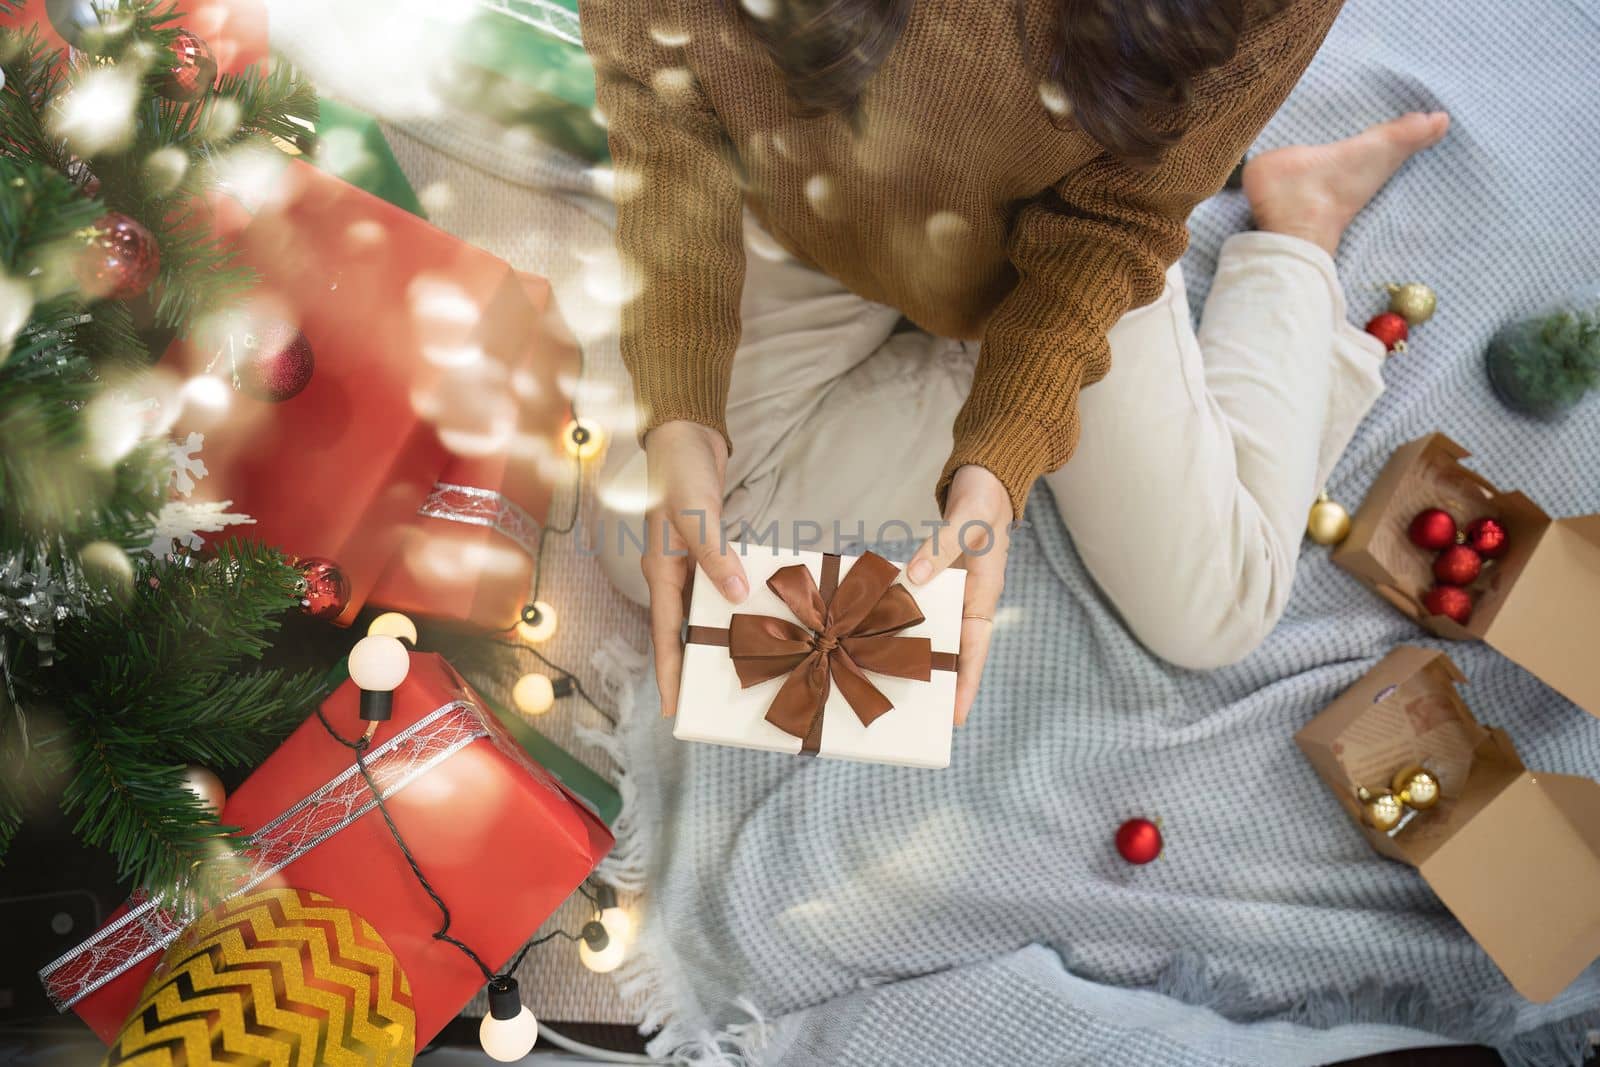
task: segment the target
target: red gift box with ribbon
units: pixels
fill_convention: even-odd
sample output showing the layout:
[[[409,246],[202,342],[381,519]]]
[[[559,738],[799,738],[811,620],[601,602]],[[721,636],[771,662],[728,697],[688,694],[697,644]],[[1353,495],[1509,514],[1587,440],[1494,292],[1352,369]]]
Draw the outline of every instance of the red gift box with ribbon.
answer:
[[[224,500],[256,521],[224,534],[261,540],[300,558],[322,558],[337,564],[349,586],[338,623],[351,622],[407,537],[407,530],[454,458],[440,431],[463,437],[474,431],[452,400],[468,394],[485,369],[522,365],[541,320],[524,281],[504,261],[301,161],[284,162],[268,183],[271,196],[250,215],[230,200],[214,200],[217,232],[260,277],[237,316],[171,346],[161,365],[186,382],[176,431],[204,434],[203,458],[210,472],[195,494],[202,500]],[[295,390],[264,391],[252,369],[274,352],[309,352]],[[222,403],[192,402],[193,397],[222,398]],[[209,378],[209,390],[192,388]]]
[[[564,433],[572,413],[568,396],[580,372],[580,353],[551,300],[549,283],[533,274],[518,275],[536,318],[517,361],[508,365],[488,358],[452,377],[440,393],[432,416],[451,459],[422,505],[369,600],[376,605],[485,630],[504,630],[515,624],[529,599],[539,536],[557,486],[575,483],[579,465],[563,451]]]
[[[412,653],[409,677],[394,693],[392,718],[379,729],[364,760],[390,814],[421,869],[451,911],[450,935],[471,947],[490,968],[501,968],[590,873],[614,842],[604,823],[521,750],[465,681],[437,654]],[[485,984],[480,970],[457,948],[433,937],[442,916],[406,863],[347,747],[314,715],[295,731],[228,799],[220,820],[252,836],[233,895],[258,888],[293,887],[349,903],[380,933],[409,979],[415,1000],[417,1048],[423,1047]],[[45,968],[40,976],[57,1007],[75,1011],[104,1041],[111,1041],[137,1003],[146,981],[186,923],[150,900],[134,899],[87,941]],[[348,681],[321,706],[329,727],[350,742],[363,735],[357,686]]]

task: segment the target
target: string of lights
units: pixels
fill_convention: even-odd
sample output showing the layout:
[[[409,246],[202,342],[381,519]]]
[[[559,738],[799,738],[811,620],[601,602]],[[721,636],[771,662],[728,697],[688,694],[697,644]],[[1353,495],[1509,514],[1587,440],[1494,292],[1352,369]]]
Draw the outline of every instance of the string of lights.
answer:
[[[507,1063],[530,1053],[540,1030],[536,1019],[522,1001],[514,974],[532,949],[558,938],[578,942],[580,961],[591,970],[605,974],[621,964],[633,929],[631,917],[618,906],[614,889],[604,884],[580,885],[578,890],[592,906],[593,914],[577,934],[560,928],[530,940],[503,969],[496,973],[471,946],[451,935],[452,913],[420,866],[389,811],[380,788],[365,763],[376,727],[389,716],[386,698],[404,679],[405,670],[396,679],[392,674],[375,680],[386,688],[362,691],[362,717],[370,722],[367,734],[352,740],[339,734],[320,708],[315,711],[322,726],[336,742],[352,751],[358,770],[390,834],[416,880],[440,913],[440,924],[431,937],[452,946],[468,958],[485,978],[490,1010],[480,1025],[480,1042],[487,1055]],[[369,635],[351,652],[351,677],[360,686],[373,672],[367,664],[376,654],[373,649],[395,646],[405,653],[397,638],[387,635]]]
[[[456,947],[478,968],[485,980],[490,1009],[480,1025],[480,1044],[490,1057],[509,1063],[529,1054],[540,1033],[540,1025],[522,1000],[514,974],[532,949],[558,939],[577,942],[581,962],[593,972],[606,973],[621,965],[633,927],[630,915],[618,906],[615,892],[610,886],[580,884],[578,889],[594,910],[579,932],[557,929],[530,940],[500,972],[493,971],[468,944],[451,935],[452,912],[423,872],[393,819],[366,765],[366,756],[379,725],[389,718],[393,690],[403,682],[410,665],[401,638],[417,641],[416,627],[404,614],[389,612],[374,619],[367,636],[352,649],[349,659],[350,676],[362,691],[362,718],[370,723],[365,736],[352,740],[340,736],[319,708],[317,715],[328,734],[353,752],[356,765],[392,837],[416,879],[440,913],[440,924],[432,938]],[[576,530],[581,508],[584,463],[604,447],[603,431],[575,415],[562,432],[566,450],[574,462],[570,512],[562,523],[541,525],[534,551],[534,564],[529,599],[515,628],[522,641],[495,639],[495,644],[532,654],[556,675],[523,674],[513,686],[513,701],[521,713],[533,715],[547,711],[557,697],[576,693],[613,727],[617,720],[589,695],[573,672],[562,667],[532,645],[553,638],[558,622],[554,607],[539,599],[549,536],[566,536]],[[560,1036],[550,1032],[553,1043],[564,1043]]]

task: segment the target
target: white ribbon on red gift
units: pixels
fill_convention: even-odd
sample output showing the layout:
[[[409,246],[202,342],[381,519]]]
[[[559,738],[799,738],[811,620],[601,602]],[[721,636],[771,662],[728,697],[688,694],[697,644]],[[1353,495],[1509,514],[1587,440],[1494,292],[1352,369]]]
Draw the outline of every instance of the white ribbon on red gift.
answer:
[[[38,972],[53,1003],[61,1012],[171,944],[194,917],[163,908],[158,900],[140,895],[128,912]],[[229,896],[249,891],[373,810],[378,801],[354,763],[251,835],[245,856],[248,866]],[[500,737],[490,731],[485,713],[471,701],[459,700],[443,705],[370,751],[365,764],[385,801],[468,745],[485,737],[498,742]],[[526,770],[534,767],[518,748],[514,753]]]
[[[526,511],[503,494],[483,488],[439,482],[417,512],[420,516],[490,528],[510,539],[531,556],[536,554],[540,523]]]

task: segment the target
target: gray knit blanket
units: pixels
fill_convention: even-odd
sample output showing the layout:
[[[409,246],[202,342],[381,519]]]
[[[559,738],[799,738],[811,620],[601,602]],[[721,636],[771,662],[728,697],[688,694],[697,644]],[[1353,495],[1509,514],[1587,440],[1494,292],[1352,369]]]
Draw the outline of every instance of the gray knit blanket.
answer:
[[[795,1065],[1117,1064],[1286,1067],[1436,1041],[1497,1045],[1513,1065],[1576,1066],[1600,1017],[1600,966],[1547,1006],[1524,1002],[1412,870],[1373,853],[1295,748],[1292,734],[1397,643],[1429,643],[1421,632],[1307,546],[1288,615],[1264,647],[1241,666],[1203,675],[1165,667],[1132,640],[1084,572],[1048,500],[1036,499],[1015,549],[987,676],[970,724],[957,734],[950,770],[930,772],[795,758],[673,741],[649,682],[639,684],[618,747],[627,768],[632,828],[648,845],[645,927],[624,988],[650,1004],[656,1051]],[[1352,0],[1322,53],[1260,146],[1333,139],[1409,109],[1449,109],[1456,123],[1447,144],[1409,165],[1350,231],[1340,263],[1356,316],[1377,312],[1384,281],[1426,280],[1440,293],[1440,314],[1386,370],[1390,387],[1337,469],[1331,495],[1356,505],[1397,444],[1442,429],[1475,452],[1474,465],[1500,486],[1522,488],[1554,515],[1600,511],[1600,400],[1555,426],[1522,420],[1499,405],[1486,383],[1481,353],[1496,327],[1600,277],[1600,0]],[[1531,768],[1600,777],[1600,724],[1485,646],[1450,645],[1478,714],[1510,732]],[[1248,225],[1243,198],[1226,192],[1196,213],[1187,265],[1198,308],[1222,240]],[[1117,859],[1110,840],[1124,818],[1160,815],[1169,846],[1161,862],[1135,869]]]

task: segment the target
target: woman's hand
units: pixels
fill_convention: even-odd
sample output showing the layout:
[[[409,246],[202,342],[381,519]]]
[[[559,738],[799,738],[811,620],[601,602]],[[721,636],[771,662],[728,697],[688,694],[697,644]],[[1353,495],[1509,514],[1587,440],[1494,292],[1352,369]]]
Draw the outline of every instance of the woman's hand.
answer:
[[[686,599],[696,564],[704,569],[730,603],[742,603],[748,595],[748,582],[738,557],[723,550],[721,515],[728,452],[725,440],[716,430],[690,421],[669,421],[648,432],[643,445],[647,457],[651,507],[647,514],[647,544],[641,562],[650,597],[651,629],[663,715],[670,716],[676,712],[683,655],[681,633]]]
[[[924,584],[957,560],[967,569],[956,693],[955,723],[964,724],[975,698],[989,648],[994,619],[1003,586],[1013,512],[1009,495],[1000,480],[986,468],[968,464],[957,469],[948,490],[944,515],[947,525],[920,547],[908,565],[907,578],[915,585]]]

